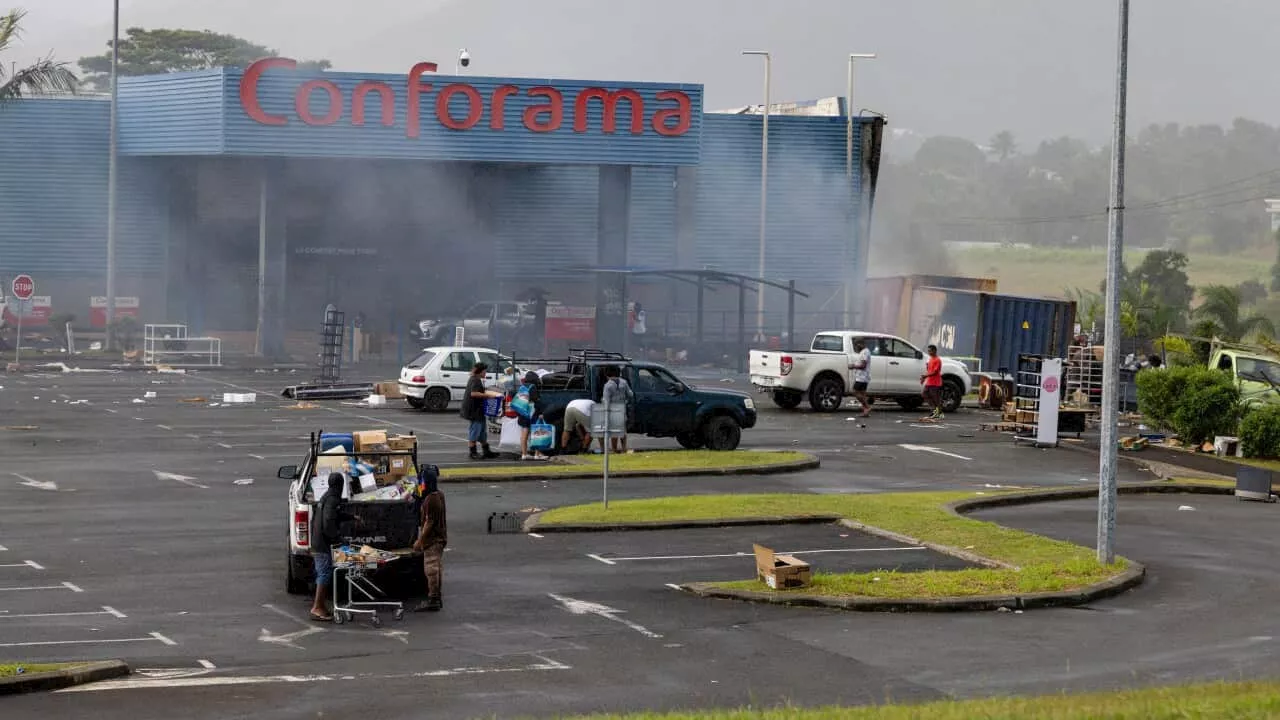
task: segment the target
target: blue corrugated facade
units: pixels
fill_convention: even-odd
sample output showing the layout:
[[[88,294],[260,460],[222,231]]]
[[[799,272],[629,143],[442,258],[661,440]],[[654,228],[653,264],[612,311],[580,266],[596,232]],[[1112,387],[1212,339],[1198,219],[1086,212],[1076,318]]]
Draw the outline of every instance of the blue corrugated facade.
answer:
[[[808,282],[841,281],[848,271],[855,228],[860,173],[854,173],[852,188],[845,175],[847,126],[844,118],[770,116],[766,266],[767,277]],[[745,115],[707,115],[703,126],[703,161],[698,170],[697,217],[698,263],[721,270],[755,276],[758,268],[762,117]],[[854,168],[859,168],[864,122],[854,125]]]
[[[285,253],[312,247],[376,247],[382,241],[387,264],[416,269],[407,276],[434,277],[442,257],[475,257],[488,276],[460,283],[485,297],[501,290],[479,285],[497,280],[512,288],[523,279],[591,283],[595,277],[566,269],[600,262],[603,205],[601,189],[602,167],[630,166],[625,259],[634,268],[710,267],[754,276],[757,266],[761,131],[760,116],[702,114],[702,86],[424,75],[419,137],[407,136],[407,75],[264,73],[255,95],[265,116],[286,119],[283,125],[262,124],[247,115],[239,96],[244,70],[218,70],[123,79],[120,91],[120,170],[117,268],[122,295],[143,295],[145,312],[170,313],[189,304],[176,295],[212,286],[228,297],[245,298],[235,312],[249,318],[256,281],[260,178],[272,173],[285,184],[273,190],[287,208],[271,228],[286,236]],[[71,299],[69,312],[85,312],[89,295],[101,295],[105,263],[109,103],[101,97],[19,100],[0,107],[0,274],[32,273],[57,295]],[[844,118],[772,116],[770,124],[769,211],[767,277],[810,285],[843,282],[850,272],[864,175],[864,134],[878,122],[866,117],[855,122],[853,178],[846,178]],[[574,130],[575,96],[587,88],[634,89],[643,104],[640,132],[632,135],[631,100],[618,101],[615,132],[603,133],[603,99],[586,102],[585,132]],[[529,88],[552,85],[565,97],[562,125],[552,132],[531,132],[523,123]],[[474,128],[449,130],[436,115],[440,109],[455,121],[466,116],[467,91],[457,90],[446,108],[436,108],[440,88],[465,82],[484,101]],[[689,128],[677,136],[656,131],[653,111],[671,105],[670,91],[689,96]],[[353,96],[359,82],[386,83],[389,127],[382,124],[380,89],[366,94],[363,125],[353,125]],[[315,85],[301,108],[294,101],[300,84],[322,79],[333,84],[342,105],[325,126],[303,123],[328,114],[326,86]],[[493,94],[508,85],[502,130],[493,129]],[[434,243],[448,243],[462,249],[450,256]],[[678,172],[694,180],[677,188]],[[420,282],[402,284],[416,293]],[[415,203],[428,210],[406,212]]]
[[[0,112],[0,276],[25,272],[43,275],[79,276],[100,274],[105,263],[109,122],[109,103],[94,99],[34,99],[6,104]],[[164,270],[165,195],[149,160],[123,157],[119,169],[117,264],[122,273],[155,274]]]

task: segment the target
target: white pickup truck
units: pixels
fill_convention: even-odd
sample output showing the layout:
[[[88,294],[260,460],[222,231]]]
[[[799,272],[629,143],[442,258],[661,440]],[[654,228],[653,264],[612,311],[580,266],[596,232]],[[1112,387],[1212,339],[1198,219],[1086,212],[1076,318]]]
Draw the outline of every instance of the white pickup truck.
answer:
[[[816,412],[836,412],[853,390],[853,371],[850,365],[854,357],[853,342],[862,338],[871,354],[869,397],[875,400],[893,400],[905,409],[914,410],[923,404],[920,380],[925,371],[925,354],[909,342],[895,336],[854,331],[829,331],[816,334],[808,351],[751,350],[749,357],[750,382],[758,391],[770,393],[775,404],[785,409],[794,409],[805,399]],[[942,358],[943,411],[954,412],[971,389],[971,379],[966,367],[958,361]]]

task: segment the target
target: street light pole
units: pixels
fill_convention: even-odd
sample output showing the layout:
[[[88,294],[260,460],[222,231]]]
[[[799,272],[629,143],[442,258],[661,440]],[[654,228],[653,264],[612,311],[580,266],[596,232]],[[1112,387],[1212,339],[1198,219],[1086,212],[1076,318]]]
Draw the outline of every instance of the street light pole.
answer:
[[[112,349],[112,328],[115,318],[116,274],[116,259],[115,255],[117,202],[118,86],[119,0],[113,0],[113,28],[111,50],[111,69],[110,74],[111,90],[110,112],[107,217],[106,300],[105,312],[106,332],[104,347],[108,350]]]
[[[1128,57],[1130,0],[1119,0],[1119,17],[1116,90],[1109,218],[1104,334],[1103,382],[1097,539],[1097,559],[1107,565],[1115,561],[1114,541],[1117,502],[1118,404],[1120,348],[1120,289],[1123,246]]]
[[[852,197],[854,165],[853,161],[854,111],[853,97],[855,61],[862,59],[876,59],[878,55],[871,53],[849,53],[848,60],[846,106],[846,175],[850,196],[849,200],[851,204],[856,200]],[[846,277],[844,292],[845,307],[843,327],[851,327],[852,308],[861,304],[861,278],[865,277],[866,268],[861,266],[868,253],[862,252],[862,244],[870,241],[868,237],[862,237],[862,233],[855,231],[855,243],[852,268],[846,268],[846,273],[852,272],[853,278]],[[854,302],[854,290],[858,291],[858,303]]]
[[[745,50],[742,55],[764,56],[765,62],[764,91],[764,103],[762,123],[762,146],[759,219],[758,277],[763,279],[765,275],[766,265],[767,230],[768,143],[769,129],[769,118],[771,106],[771,52],[759,50]],[[757,331],[756,342],[763,342],[765,334],[765,288],[761,284],[757,290]]]

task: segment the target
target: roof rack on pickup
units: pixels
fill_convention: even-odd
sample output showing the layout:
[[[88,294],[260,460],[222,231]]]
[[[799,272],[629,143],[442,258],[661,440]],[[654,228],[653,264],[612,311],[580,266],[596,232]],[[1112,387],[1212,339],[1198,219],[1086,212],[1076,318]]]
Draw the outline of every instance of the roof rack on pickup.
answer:
[[[601,350],[596,348],[569,348],[569,355],[571,359],[578,359],[586,361],[598,360],[613,361],[621,361],[628,362],[632,359],[621,353]]]

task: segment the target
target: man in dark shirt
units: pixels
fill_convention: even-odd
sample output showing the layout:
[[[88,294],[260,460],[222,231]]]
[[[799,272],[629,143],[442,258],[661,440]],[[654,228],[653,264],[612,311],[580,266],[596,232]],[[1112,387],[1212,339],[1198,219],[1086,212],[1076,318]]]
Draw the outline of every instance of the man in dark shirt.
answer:
[[[438,487],[438,479],[435,473],[424,474],[425,493],[422,508],[422,525],[413,549],[423,553],[424,571],[427,583],[427,601],[419,606],[414,611],[438,611],[442,609],[442,565],[443,553],[447,544],[447,531],[446,508],[444,496]]]
[[[327,491],[313,507],[315,516],[311,526],[310,544],[315,574],[315,595],[310,617],[317,621],[329,621],[333,619],[328,604],[333,575],[332,546],[341,545],[340,522],[354,518],[341,509],[343,489],[347,479],[343,473],[334,472],[329,475]]]
[[[486,398],[501,397],[501,393],[486,390],[484,385],[487,368],[486,363],[477,363],[471,373],[465,389],[460,412],[461,416],[469,422],[468,439],[469,457],[473,460],[498,458],[498,454],[491,451],[488,441],[487,419],[484,413],[484,405]],[[483,455],[477,449],[477,443],[483,448]]]

